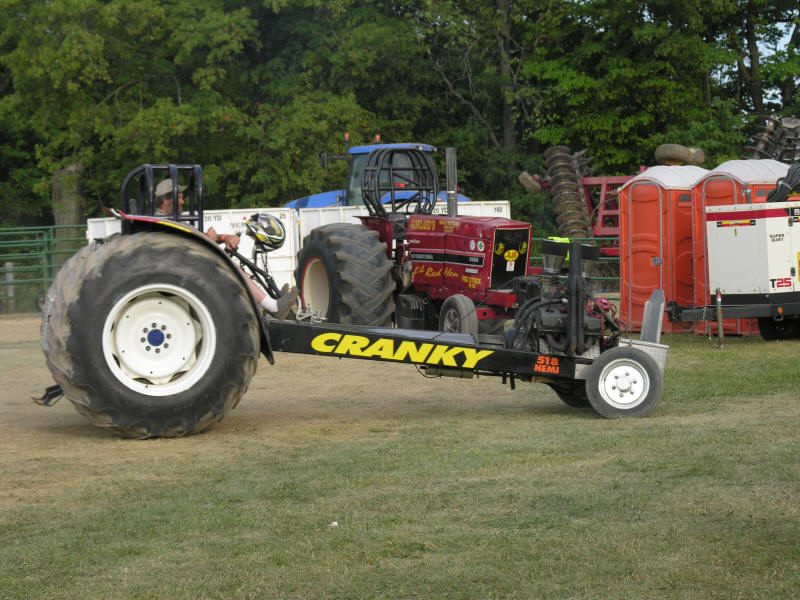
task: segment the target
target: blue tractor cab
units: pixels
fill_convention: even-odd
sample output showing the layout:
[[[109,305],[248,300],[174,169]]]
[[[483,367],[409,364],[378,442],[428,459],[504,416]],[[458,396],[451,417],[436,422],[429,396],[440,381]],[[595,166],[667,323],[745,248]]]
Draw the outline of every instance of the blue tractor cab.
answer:
[[[296,209],[335,206],[353,206],[364,205],[364,200],[362,192],[362,180],[364,169],[372,152],[383,150],[418,150],[431,154],[437,150],[434,146],[426,144],[408,143],[396,143],[392,144],[376,144],[350,147],[345,156],[323,154],[321,158],[322,166],[327,166],[327,162],[331,160],[345,160],[349,163],[348,173],[344,189],[325,192],[302,197],[287,203],[286,207]],[[446,191],[439,191],[437,197],[437,201],[446,202]],[[401,161],[405,160],[405,155],[396,152],[394,160]],[[459,202],[470,201],[467,197],[459,194],[457,198]],[[401,188],[394,193],[396,199],[402,197],[403,192]],[[399,162],[393,167],[400,169],[408,166]],[[390,202],[391,198],[387,195],[381,201]]]

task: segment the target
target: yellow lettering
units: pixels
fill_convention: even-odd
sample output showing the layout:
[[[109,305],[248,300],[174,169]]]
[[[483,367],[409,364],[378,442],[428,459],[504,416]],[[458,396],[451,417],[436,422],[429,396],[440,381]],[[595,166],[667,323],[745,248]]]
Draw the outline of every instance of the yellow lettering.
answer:
[[[494,353],[492,350],[478,350],[471,348],[462,348],[465,358],[462,368],[469,369],[474,368],[480,360]]]
[[[463,352],[464,348],[454,347],[450,347],[441,345],[437,345],[431,353],[426,362],[433,365],[440,363],[445,366],[450,366],[455,367],[459,366],[453,357],[459,353]]]
[[[436,221],[427,219],[414,219],[410,224],[410,229],[413,231],[435,231],[436,227]]]
[[[417,343],[408,340],[396,342],[392,339],[382,338],[373,341],[364,336],[327,332],[318,335],[311,340],[311,348],[320,353],[332,353],[367,358],[374,357],[384,360],[405,361],[415,363],[439,364],[450,367],[459,367],[465,369],[474,369],[480,360],[493,354],[495,351],[463,347],[454,347],[429,343]],[[536,364],[534,370],[542,372],[550,372],[546,364]],[[459,365],[455,357],[463,353],[463,363]],[[557,366],[554,372],[559,372]]]
[[[379,339],[363,352],[363,356],[368,357],[373,356],[377,356],[387,360],[393,359],[394,351],[394,342],[390,339]]]
[[[335,350],[335,353],[340,354],[349,354],[353,356],[364,356],[363,351],[370,342],[369,338],[353,335],[345,335]]]
[[[311,347],[318,352],[329,353],[333,351],[334,347],[341,337],[340,333],[331,332],[331,333],[320,334],[311,341]],[[333,344],[328,344],[329,340]]]
[[[424,362],[433,347],[433,344],[427,343],[423,343],[418,347],[414,342],[408,341],[402,341],[399,345],[396,352],[392,358],[401,361],[407,358],[412,362],[418,363],[420,362]]]
[[[426,277],[440,277],[442,272],[441,268],[437,270],[431,267],[427,267],[427,269],[424,275]]]
[[[463,280],[467,285],[470,289],[475,289],[480,286],[482,282],[482,278],[473,276],[465,276]]]

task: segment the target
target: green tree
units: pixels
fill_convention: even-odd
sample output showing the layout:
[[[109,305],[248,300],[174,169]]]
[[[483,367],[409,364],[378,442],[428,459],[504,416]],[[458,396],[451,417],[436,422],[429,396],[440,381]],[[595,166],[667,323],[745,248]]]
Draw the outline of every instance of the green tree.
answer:
[[[755,111],[798,113],[799,34],[797,5],[790,0],[735,2],[728,0],[495,0],[489,4],[475,0],[53,0],[1,0],[0,17],[0,186],[2,223],[27,223],[49,217],[52,190],[72,181],[92,215],[103,205],[114,205],[121,180],[129,169],[144,162],[200,163],[204,167],[209,208],[279,204],[306,194],[340,186],[343,168],[321,169],[318,153],[342,150],[342,134],[348,130],[354,143],[367,143],[378,133],[386,141],[417,141],[458,148],[461,190],[476,199],[510,198],[516,215],[545,226],[553,220],[545,197],[530,196],[516,181],[520,170],[543,173],[541,151],[555,143],[588,150],[598,174],[630,173],[650,161],[658,144],[671,141],[705,148],[709,166],[742,153],[750,114]]]
[[[71,166],[84,173],[81,189],[91,201],[90,209],[113,203],[124,171],[142,162],[180,162],[210,158],[211,181],[220,180],[219,158],[238,150],[236,125],[245,119],[226,91],[226,81],[236,70],[236,60],[245,44],[254,43],[254,24],[246,9],[225,11],[220,1],[170,3],[152,0],[102,2],[98,0],[28,0],[7,2],[7,27],[0,41],[11,48],[1,59],[12,76],[14,89],[7,104],[24,107],[24,115],[37,139],[37,168],[43,173],[33,190],[44,197],[50,187],[50,174]]]
[[[254,169],[254,179],[270,200],[281,203],[306,194],[339,187],[343,180],[342,168],[322,170],[316,157],[323,151],[342,151],[342,135],[348,131],[353,144],[369,143],[377,133],[386,141],[423,141],[440,145],[442,140],[430,135],[441,114],[441,102],[431,78],[424,45],[420,44],[414,12],[402,2],[376,2],[364,0],[343,0],[310,3],[303,0],[287,0],[269,3],[259,20],[262,43],[257,54],[251,57],[258,109],[251,134],[258,140],[259,151],[265,158],[262,165]]]

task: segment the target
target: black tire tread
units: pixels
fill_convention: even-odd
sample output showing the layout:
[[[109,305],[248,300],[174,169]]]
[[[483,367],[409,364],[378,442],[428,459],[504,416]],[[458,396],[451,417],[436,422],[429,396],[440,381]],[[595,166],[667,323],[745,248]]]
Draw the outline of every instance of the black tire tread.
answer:
[[[175,244],[180,244],[181,260],[187,267],[201,273],[206,281],[222,282],[232,290],[231,310],[252,312],[252,305],[247,291],[223,259],[201,244],[188,242],[173,234],[157,232],[120,236],[100,244],[92,242],[70,258],[58,273],[49,291],[42,323],[42,345],[48,366],[67,399],[93,424],[110,429],[126,437],[142,438],[159,437],[176,437],[198,433],[219,421],[238,404],[256,370],[259,353],[259,330],[256,318],[242,321],[243,330],[236,334],[240,342],[236,353],[238,368],[226,374],[227,380],[218,382],[216,395],[190,411],[163,419],[153,416],[144,417],[126,413],[94,389],[91,380],[78,366],[84,360],[69,349],[83,290],[87,283],[105,276],[104,270],[111,260],[130,263],[137,256],[145,263],[156,264],[167,255],[176,252]]]
[[[585,382],[581,380],[576,381],[554,382],[549,384],[562,402],[573,408],[587,408],[591,406],[587,395]]]
[[[324,249],[336,267],[336,274],[327,273],[336,289],[330,300],[334,307],[329,308],[329,315],[335,314],[337,322],[356,325],[385,326],[390,324],[395,310],[393,294],[396,286],[391,274],[393,264],[386,256],[386,245],[379,240],[377,232],[355,224],[330,224],[312,230],[304,240],[304,250],[311,244],[318,249]],[[302,284],[302,273],[310,256],[301,249],[295,278],[299,288]]]
[[[779,322],[769,317],[759,317],[757,320],[759,332],[763,340],[768,341],[779,341],[791,339],[800,336],[800,318],[785,318]]]

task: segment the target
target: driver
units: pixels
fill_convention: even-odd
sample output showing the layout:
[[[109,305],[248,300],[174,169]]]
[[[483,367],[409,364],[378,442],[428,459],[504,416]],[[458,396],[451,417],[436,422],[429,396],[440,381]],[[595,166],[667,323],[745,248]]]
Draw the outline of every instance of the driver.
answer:
[[[290,288],[286,283],[281,290],[282,294],[277,300],[273,298],[263,290],[249,277],[245,278],[251,293],[259,305],[272,316],[279,319],[285,319],[296,304],[297,298],[297,287]],[[173,214],[173,187],[172,178],[162,180],[156,187],[155,194],[156,207],[154,216],[167,217]],[[211,226],[205,233],[214,243],[224,243],[226,250],[234,251],[239,247],[240,237],[235,234],[218,234]],[[184,205],[183,192],[187,187],[178,185],[178,212],[181,212]]]

